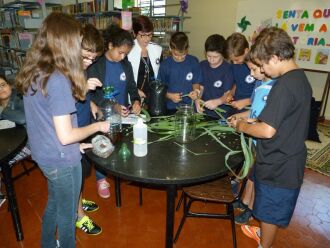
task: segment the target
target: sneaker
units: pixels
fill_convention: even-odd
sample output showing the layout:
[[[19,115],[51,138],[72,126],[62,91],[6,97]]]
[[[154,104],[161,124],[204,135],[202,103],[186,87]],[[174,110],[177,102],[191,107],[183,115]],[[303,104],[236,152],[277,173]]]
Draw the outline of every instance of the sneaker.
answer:
[[[248,206],[241,201],[242,200],[238,200],[233,203],[233,208],[236,209],[241,210],[239,211],[244,211],[249,208],[248,207]]]
[[[102,231],[101,227],[100,227],[92,221],[89,217],[85,215],[85,216],[81,218],[81,220],[76,222],[76,227],[80,229],[89,235],[97,235],[101,233]]]
[[[82,207],[84,211],[89,212],[93,212],[98,210],[99,208],[99,206],[94,202],[89,200],[83,199],[82,200]]]
[[[0,207],[5,203],[6,199],[4,195],[0,194]]]
[[[242,232],[248,237],[254,239],[259,245],[260,243],[260,228],[255,226],[243,225],[241,227]]]
[[[109,191],[110,184],[105,180],[107,179],[101,179],[97,181],[97,188],[99,196],[103,198],[109,198],[110,196],[110,189]]]
[[[249,209],[244,210],[241,214],[240,214],[236,216],[235,217],[235,223],[240,225],[248,223],[251,218],[252,220],[252,211]]]

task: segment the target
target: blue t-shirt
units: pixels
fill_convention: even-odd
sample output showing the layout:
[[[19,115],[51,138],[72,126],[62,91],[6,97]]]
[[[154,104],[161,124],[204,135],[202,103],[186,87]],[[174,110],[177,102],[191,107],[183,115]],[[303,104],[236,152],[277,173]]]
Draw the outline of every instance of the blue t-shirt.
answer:
[[[167,87],[167,92],[172,93],[182,93],[183,95],[188,94],[193,90],[192,85],[201,82],[201,71],[199,63],[197,58],[191,55],[186,55],[184,62],[177,62],[171,57],[169,57],[162,62],[160,66],[158,77]],[[190,104],[192,100],[188,97],[184,97],[180,103],[175,103],[168,99],[167,100],[167,110],[174,110],[178,105],[182,104]]]
[[[201,84],[204,88],[202,99],[204,101],[206,101],[219,98],[223,96],[225,92],[226,92],[232,88],[234,80],[231,65],[224,60],[221,65],[216,68],[212,68],[207,60],[205,60],[200,63],[202,75],[202,79]],[[211,116],[215,117],[219,117],[213,110],[205,109],[204,113]]]
[[[79,148],[79,143],[70,144],[66,145],[62,145],[59,140],[56,133],[53,118],[55,116],[70,115],[72,127],[77,128],[77,119],[75,103],[76,101],[72,95],[71,82],[66,76],[56,70],[49,77],[46,87],[47,95],[43,95],[41,91],[41,84],[40,80],[37,80],[37,86],[33,86],[38,89],[34,95],[30,88],[23,98],[24,102],[26,120],[28,137],[33,159],[41,166],[48,167],[57,167],[76,166],[80,165],[81,156]]]
[[[236,89],[234,97],[234,100],[239,100],[249,98],[251,98],[252,92],[254,88],[255,84],[255,80],[250,74],[250,70],[246,64],[231,64],[232,68],[234,77],[234,82],[236,85]]]
[[[77,113],[78,123],[78,127],[83,127],[89,125],[91,122],[91,117],[90,100],[91,98],[90,93],[87,93],[84,101],[78,101],[76,104]]]
[[[127,82],[126,79],[126,75],[120,62],[113,62],[107,59],[106,62],[106,70],[105,81],[104,86],[113,86],[115,91],[119,91],[119,94],[115,96],[115,97],[117,101],[120,105],[125,105],[125,100],[128,93],[127,94],[126,86]]]
[[[274,80],[270,80],[265,82],[259,80],[255,82],[255,87],[253,91],[251,99],[251,103],[250,118],[256,118],[260,115],[261,111],[264,109],[270,91],[275,82]]]

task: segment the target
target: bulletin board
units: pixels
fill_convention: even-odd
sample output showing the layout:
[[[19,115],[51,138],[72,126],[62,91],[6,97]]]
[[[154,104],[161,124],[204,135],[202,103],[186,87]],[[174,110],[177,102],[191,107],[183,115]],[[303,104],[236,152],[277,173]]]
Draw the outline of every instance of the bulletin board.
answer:
[[[276,26],[286,30],[291,37],[296,47],[295,60],[300,67],[306,69],[326,72],[330,72],[330,0],[275,0],[242,0],[238,2],[235,31],[239,31],[246,36],[251,44],[259,32],[265,27],[272,26]]]

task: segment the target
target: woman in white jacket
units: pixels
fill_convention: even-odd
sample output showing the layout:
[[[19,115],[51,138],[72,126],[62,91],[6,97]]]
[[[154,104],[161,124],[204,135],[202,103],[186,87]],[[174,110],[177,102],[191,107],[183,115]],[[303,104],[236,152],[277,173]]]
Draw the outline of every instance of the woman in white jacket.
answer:
[[[133,19],[133,31],[135,38],[135,44],[134,46],[128,55],[128,58],[132,65],[133,70],[134,78],[137,83],[139,94],[142,100],[144,99],[148,104],[148,98],[150,90],[149,84],[152,80],[156,79],[158,74],[162,52],[162,47],[150,41],[153,34],[153,25],[149,18],[141,15]]]

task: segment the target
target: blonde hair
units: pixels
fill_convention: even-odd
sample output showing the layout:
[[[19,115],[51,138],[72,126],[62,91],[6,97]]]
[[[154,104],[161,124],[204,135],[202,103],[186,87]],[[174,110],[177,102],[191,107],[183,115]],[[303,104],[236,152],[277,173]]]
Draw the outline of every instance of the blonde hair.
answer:
[[[72,17],[66,14],[53,12],[44,20],[40,29],[34,41],[32,46],[27,53],[24,63],[16,78],[16,84],[17,90],[23,94],[26,94],[30,86],[34,93],[38,90],[36,79],[41,80],[41,90],[44,95],[47,95],[46,88],[47,82],[51,74],[56,70],[62,73],[71,81],[72,86],[72,95],[78,100],[83,100],[87,91],[87,85],[83,70],[81,51],[82,32],[81,25]]]

